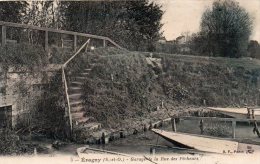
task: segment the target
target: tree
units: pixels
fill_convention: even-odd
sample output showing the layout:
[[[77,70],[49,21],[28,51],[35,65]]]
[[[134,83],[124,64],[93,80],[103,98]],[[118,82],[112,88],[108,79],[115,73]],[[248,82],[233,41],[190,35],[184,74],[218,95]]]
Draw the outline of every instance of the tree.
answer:
[[[128,26],[131,32],[131,40],[136,43],[135,48],[137,50],[144,50],[140,47],[147,47],[147,50],[152,51],[156,50],[155,49],[155,42],[158,41],[162,34],[160,31],[161,27],[162,27],[161,20],[163,13],[160,6],[154,3],[150,3],[146,0],[141,0],[137,1],[131,1],[127,3],[127,11]]]
[[[204,35],[207,40],[207,47],[209,47],[209,51],[206,53],[213,54],[213,56],[234,57],[240,57],[246,55],[247,46],[249,39],[250,34],[251,36],[252,24],[252,20],[249,15],[244,8],[240,7],[238,2],[231,0],[218,0],[213,3],[212,9],[207,9],[203,14],[201,22],[201,31],[202,35]]]
[[[42,27],[61,28],[62,17],[62,13],[60,10],[60,1],[56,0],[54,1],[33,1],[31,2],[23,21],[26,24],[28,24]]]
[[[248,52],[250,57],[254,58],[258,58],[259,60],[260,56],[260,46],[258,42],[254,40],[250,40],[249,44],[248,45]]]
[[[23,21],[23,17],[26,13],[26,11],[28,3],[24,1],[4,1],[0,2],[0,20],[2,21],[18,23],[22,23]],[[19,40],[20,36],[19,33],[20,33],[18,29],[16,28],[8,28],[7,33],[7,37],[8,39],[12,39]]]
[[[120,44],[124,47],[134,50],[141,50],[139,49],[148,50],[146,49],[153,50],[154,43],[158,40],[161,35],[160,30],[162,26],[160,22],[163,13],[160,6],[154,3],[149,3],[148,0],[141,0],[137,1],[89,1],[67,2],[63,2],[63,9],[65,12],[65,21],[66,29],[81,32],[93,34],[106,36],[111,38]]]
[[[32,1],[27,9],[26,15],[23,18],[23,22],[26,24],[43,27],[46,27],[60,29],[62,28],[62,21],[63,17],[62,14],[63,14],[60,9],[60,1],[56,0],[52,1]],[[25,35],[26,40],[33,44],[44,44],[44,39],[45,35],[43,31],[32,30],[28,29],[24,35]],[[56,38],[57,40],[57,36],[52,36],[56,34],[50,32],[49,37],[50,38]],[[54,39],[49,39],[52,40]]]
[[[20,23],[22,22],[22,18],[26,12],[26,10],[28,3],[24,1],[1,1],[0,4],[0,20],[3,21],[18,23]]]
[[[204,55],[211,56],[214,54],[207,53],[211,51],[210,50],[208,46],[208,42],[206,36],[204,35],[200,32],[198,33],[194,33],[192,34],[189,42],[188,43],[192,56],[193,55],[203,56]]]

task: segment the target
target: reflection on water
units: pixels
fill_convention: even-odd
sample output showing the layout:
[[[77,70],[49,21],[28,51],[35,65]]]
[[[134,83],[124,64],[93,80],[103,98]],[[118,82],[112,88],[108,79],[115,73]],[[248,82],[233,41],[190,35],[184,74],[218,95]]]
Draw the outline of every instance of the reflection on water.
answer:
[[[160,137],[152,132],[148,131],[147,132],[140,134],[129,136],[127,138],[123,138],[109,143],[105,145],[90,145],[90,147],[95,148],[99,148],[107,150],[119,152],[123,153],[136,154],[149,154],[150,152],[151,145],[159,145],[163,147],[156,147],[156,154],[164,153],[186,153],[190,151],[186,151],[175,149],[171,149],[166,147],[174,147],[176,146]],[[236,129],[235,131],[237,140],[241,141],[242,140],[244,141],[245,138],[252,140],[256,142],[260,145],[260,138],[258,138],[256,134],[253,133],[253,124],[249,125],[248,123],[237,123]],[[177,131],[180,132],[191,133],[196,134],[200,134],[199,121],[195,120],[181,120],[177,125]],[[225,126],[227,130],[231,130],[228,137],[231,138],[232,136],[232,126],[230,122],[221,122],[223,123],[215,122],[208,122],[204,122],[206,128],[217,126]],[[72,144],[59,150],[65,153],[70,153],[75,152],[76,148],[85,146],[81,144]],[[170,124],[159,128],[165,130],[172,131],[172,127]]]
[[[242,139],[246,138],[251,139],[255,141],[259,141],[260,143],[260,138],[255,134],[253,132],[253,126],[252,122],[250,125],[248,122],[237,122],[235,131],[235,135],[237,139]],[[177,128],[178,132],[183,132],[187,133],[200,134],[199,121],[197,120],[181,120],[179,124],[177,124]],[[232,123],[229,121],[225,122],[209,121],[204,121],[205,127],[205,128],[209,127],[213,128],[218,126],[219,127],[224,127],[223,129],[227,131],[229,134],[226,138],[232,138]],[[168,128],[167,128],[167,129],[171,130]],[[206,133],[205,135],[207,135]]]

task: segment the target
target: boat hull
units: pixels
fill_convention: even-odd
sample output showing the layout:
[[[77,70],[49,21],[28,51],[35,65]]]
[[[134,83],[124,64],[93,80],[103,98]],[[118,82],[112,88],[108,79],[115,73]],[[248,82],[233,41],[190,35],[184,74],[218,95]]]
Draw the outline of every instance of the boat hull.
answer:
[[[213,137],[209,137],[197,135],[194,135],[183,133],[170,132],[162,130],[156,129],[152,129],[153,132],[161,136],[167,140],[175,144],[176,143],[183,145],[187,148],[190,148],[205,152],[218,153],[220,154],[241,152],[254,151],[260,151],[260,146],[241,143],[234,141],[227,140]]]

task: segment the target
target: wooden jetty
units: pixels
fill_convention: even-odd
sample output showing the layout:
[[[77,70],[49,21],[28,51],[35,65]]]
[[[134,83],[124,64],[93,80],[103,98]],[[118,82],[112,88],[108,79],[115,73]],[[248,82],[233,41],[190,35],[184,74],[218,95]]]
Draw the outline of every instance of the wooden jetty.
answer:
[[[242,119],[246,119],[250,118],[258,120],[260,120],[260,108],[250,109],[252,108],[222,108],[212,107],[208,107],[208,109],[216,111],[226,115],[229,116],[236,118]]]

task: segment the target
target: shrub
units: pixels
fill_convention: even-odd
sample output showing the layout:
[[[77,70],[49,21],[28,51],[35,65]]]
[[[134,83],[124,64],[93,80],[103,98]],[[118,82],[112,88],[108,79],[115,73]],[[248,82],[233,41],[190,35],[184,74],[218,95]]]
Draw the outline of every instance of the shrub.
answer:
[[[18,136],[13,132],[7,129],[6,129],[0,132],[0,154],[3,155],[17,155],[27,153],[31,154],[33,151],[33,147],[29,147],[31,146],[25,144],[21,142]]]
[[[17,68],[22,67],[27,67],[31,69],[36,68],[42,68],[42,66],[46,65],[48,61],[48,59],[46,54],[44,51],[43,47],[36,45],[34,45],[22,43],[22,44],[7,45],[3,47],[0,47],[0,63],[2,63],[4,67],[4,68],[13,67]]]
[[[138,116],[141,117],[147,112],[151,101],[149,88],[151,87],[153,79],[152,69],[147,66],[146,63],[145,58],[140,55],[134,54],[129,54],[127,55],[113,55],[100,58],[99,64],[95,66],[90,73],[90,78],[85,82],[84,86],[86,110],[88,116],[92,116],[96,118],[105,125],[112,126],[118,126],[122,120],[129,118]]]

